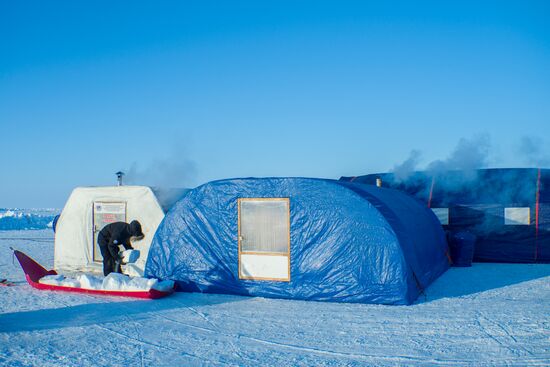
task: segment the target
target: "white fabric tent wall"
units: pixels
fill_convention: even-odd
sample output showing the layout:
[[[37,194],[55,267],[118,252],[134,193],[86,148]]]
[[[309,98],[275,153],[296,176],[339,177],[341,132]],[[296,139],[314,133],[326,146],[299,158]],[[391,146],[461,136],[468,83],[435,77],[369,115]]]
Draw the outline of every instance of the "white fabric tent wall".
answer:
[[[85,271],[102,272],[102,263],[93,261],[93,215],[92,208],[94,202],[102,201],[107,202],[126,202],[126,221],[138,220],[141,224],[145,239],[133,243],[133,247],[141,252],[140,259],[136,262],[136,266],[143,271],[151,242],[158,226],[164,217],[164,213],[151,189],[143,186],[114,186],[112,187],[84,187],[74,189],[64,207],[57,224],[55,236],[54,265],[56,269],[72,271]]]

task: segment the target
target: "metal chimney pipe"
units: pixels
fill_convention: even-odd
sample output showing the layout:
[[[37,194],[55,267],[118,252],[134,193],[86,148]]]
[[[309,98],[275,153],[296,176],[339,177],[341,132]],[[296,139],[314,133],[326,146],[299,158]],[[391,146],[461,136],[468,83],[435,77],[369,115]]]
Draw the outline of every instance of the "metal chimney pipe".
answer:
[[[122,186],[123,184],[122,177],[126,174],[124,173],[125,172],[120,171],[116,172],[116,174],[117,178],[118,186]]]
[[[376,178],[376,186],[378,187],[382,187],[382,182],[381,178]]]

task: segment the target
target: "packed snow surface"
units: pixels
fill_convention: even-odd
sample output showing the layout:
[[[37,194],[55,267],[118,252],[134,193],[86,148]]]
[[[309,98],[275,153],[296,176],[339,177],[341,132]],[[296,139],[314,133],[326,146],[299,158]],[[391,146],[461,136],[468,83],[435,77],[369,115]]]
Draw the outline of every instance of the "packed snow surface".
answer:
[[[550,264],[475,264],[470,268],[452,268],[436,281],[413,306],[393,306],[295,301],[222,295],[178,293],[159,300],[138,300],[36,290],[27,285],[17,263],[13,266],[9,245],[25,252],[47,267],[53,265],[53,246],[51,231],[0,232],[0,278],[5,277],[18,284],[13,287],[0,287],[0,366],[7,366],[263,366],[550,366]]]

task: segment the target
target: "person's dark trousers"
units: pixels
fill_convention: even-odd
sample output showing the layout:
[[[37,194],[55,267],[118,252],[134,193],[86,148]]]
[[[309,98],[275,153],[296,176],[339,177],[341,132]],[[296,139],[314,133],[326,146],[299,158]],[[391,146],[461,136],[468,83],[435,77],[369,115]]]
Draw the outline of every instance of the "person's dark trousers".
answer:
[[[116,272],[120,273],[123,272],[119,263],[118,270],[116,265],[117,261],[117,257],[112,255],[114,252],[118,256],[118,246],[111,248],[106,244],[101,241],[98,241],[99,246],[103,259],[103,272],[105,277],[112,272]]]
[[[99,246],[103,259],[103,272],[104,276],[106,276],[110,273],[114,271],[115,261],[111,256],[111,255],[107,247],[100,244]]]

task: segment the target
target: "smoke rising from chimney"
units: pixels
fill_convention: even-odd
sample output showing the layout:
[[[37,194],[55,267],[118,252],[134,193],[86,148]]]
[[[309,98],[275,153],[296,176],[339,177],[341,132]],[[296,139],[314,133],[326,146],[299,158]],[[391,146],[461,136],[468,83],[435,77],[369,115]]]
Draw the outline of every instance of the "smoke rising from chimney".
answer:
[[[394,166],[392,170],[397,181],[404,181],[408,179],[413,172],[417,170],[417,167],[421,159],[421,152],[418,150],[412,150],[410,153],[408,158],[403,162]]]
[[[131,167],[126,171],[125,180],[126,184],[135,184],[144,185],[162,188],[175,188],[190,187],[194,185],[197,172],[197,167],[195,162],[185,157],[181,149],[175,149],[168,157],[160,159],[154,159],[151,163],[146,165],[136,162],[132,163]]]
[[[410,189],[420,198],[431,198],[434,187],[440,205],[446,206],[450,204],[445,201],[464,195],[468,197],[464,204],[460,204],[454,209],[469,213],[463,217],[470,220],[478,233],[487,233],[494,230],[495,226],[503,224],[504,206],[521,207],[533,205],[536,197],[537,183],[536,171],[530,170],[503,170],[493,175],[478,171],[478,169],[487,168],[491,162],[492,145],[489,134],[483,134],[468,138],[461,138],[447,158],[430,162],[423,169],[418,167],[421,154],[419,150],[413,150],[403,163],[395,165],[392,171],[394,183]],[[518,141],[516,149],[509,149],[509,151],[516,154],[514,158],[523,162],[531,168],[538,168],[550,165],[549,155],[545,153],[545,145],[542,138],[524,136]],[[419,174],[414,171],[425,171]]]
[[[440,160],[435,160],[426,165],[424,169],[432,176],[436,176],[446,171],[452,170],[473,171],[480,168],[485,168],[489,163],[489,155],[491,146],[489,134],[480,134],[469,139],[465,138],[461,138],[451,153],[446,159]],[[416,149],[411,151],[408,158],[403,162],[394,166],[391,171],[394,175],[396,182],[402,182],[407,181],[415,171],[420,170],[419,164],[421,159],[422,152]]]
[[[518,144],[517,151],[524,163],[530,166],[537,167],[546,167],[550,166],[550,158],[549,154],[545,153],[544,150],[545,145],[543,140],[539,137],[523,136]]]
[[[461,138],[448,158],[444,160],[437,160],[432,162],[427,166],[427,170],[437,174],[444,171],[453,170],[473,170],[487,167],[489,160],[489,154],[491,146],[490,138],[488,134],[482,134],[469,139]]]

